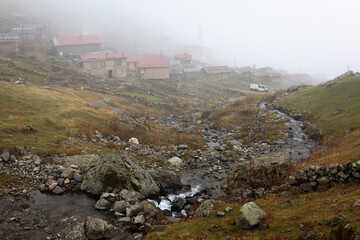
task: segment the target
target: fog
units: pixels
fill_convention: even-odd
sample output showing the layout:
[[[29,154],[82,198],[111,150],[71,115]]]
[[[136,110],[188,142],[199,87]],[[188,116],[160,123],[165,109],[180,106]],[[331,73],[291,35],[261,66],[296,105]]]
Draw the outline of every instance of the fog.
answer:
[[[325,73],[328,77],[333,77],[346,71],[348,67],[355,71],[360,71],[360,65],[359,58],[360,54],[359,41],[360,37],[358,13],[360,6],[360,1],[352,0],[339,1],[327,0],[291,0],[227,0],[223,1],[215,0],[199,0],[195,1],[183,0],[168,1],[164,0],[65,0],[14,0],[6,2],[12,11],[19,10],[27,10],[40,20],[50,23],[53,33],[60,32],[80,32],[84,34],[99,34],[105,46],[114,46],[128,54],[150,53],[167,55],[187,51],[194,46],[200,46],[205,50],[201,60],[215,64],[225,64],[229,66],[249,66],[263,67],[268,66],[294,73],[300,73],[305,72],[311,74]]]

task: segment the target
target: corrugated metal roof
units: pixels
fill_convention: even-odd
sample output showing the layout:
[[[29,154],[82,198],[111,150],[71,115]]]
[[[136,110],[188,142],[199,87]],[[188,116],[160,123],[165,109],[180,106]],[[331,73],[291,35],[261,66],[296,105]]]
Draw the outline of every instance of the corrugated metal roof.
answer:
[[[101,60],[114,59],[119,59],[124,58],[124,57],[123,53],[119,52],[113,52],[111,53],[104,53],[86,54],[80,55],[80,59],[83,61]]]
[[[137,62],[140,69],[141,68],[151,68],[166,67],[170,67],[170,58],[162,56],[152,55],[138,55],[136,56],[127,56],[127,61],[130,62]]]
[[[204,73],[211,74],[226,73],[230,73],[230,69],[226,66],[216,66],[212,67],[205,67],[202,69],[206,72]]]
[[[96,44],[100,44],[101,42],[100,38],[96,35],[79,35],[75,36],[73,35],[71,36],[62,36],[54,38],[53,37],[53,42],[55,46],[68,46],[85,45]]]

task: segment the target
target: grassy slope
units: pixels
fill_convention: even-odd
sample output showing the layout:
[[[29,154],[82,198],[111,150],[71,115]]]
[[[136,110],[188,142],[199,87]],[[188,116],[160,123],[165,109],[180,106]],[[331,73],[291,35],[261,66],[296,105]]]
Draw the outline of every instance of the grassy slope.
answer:
[[[359,213],[360,215],[360,208],[352,208],[353,203],[359,198],[360,190],[357,185],[352,186],[337,186],[327,191],[321,192],[313,192],[296,196],[284,197],[276,195],[268,195],[266,199],[260,199],[256,201],[257,205],[267,213],[266,223],[269,225],[269,229],[261,230],[241,230],[234,224],[237,218],[237,214],[241,206],[239,203],[231,204],[223,203],[219,204],[210,217],[193,218],[179,223],[168,225],[164,231],[160,232],[153,232],[147,235],[145,239],[153,240],[162,239],[224,239],[229,236],[233,239],[296,239],[306,231],[314,231],[321,232],[326,235],[330,234],[331,228],[326,225],[330,220],[336,217],[340,214],[345,214],[352,225],[356,228],[360,228]],[[223,211],[228,205],[235,209],[229,213],[224,217],[217,217],[216,212],[220,210]],[[214,223],[223,227],[219,231],[213,232],[208,230]],[[360,238],[359,231],[356,239]],[[286,202],[291,204],[285,205]]]
[[[303,165],[315,164],[326,165],[353,160],[360,160],[360,120],[360,77],[351,77],[337,82],[330,87],[324,86],[318,86],[305,90],[294,93],[281,99],[280,104],[286,105],[298,111],[310,110],[315,117],[315,122],[324,134],[325,139],[321,147],[315,151]],[[340,108],[344,110],[338,114],[334,114]]]
[[[346,130],[353,128],[358,128],[360,125],[360,77],[352,77],[336,82],[336,84],[330,87],[322,86],[316,86],[307,90],[300,91],[283,98],[279,103],[286,105],[299,111],[310,110],[315,116],[317,118],[316,123],[325,135],[331,137],[345,134]],[[336,115],[332,115],[341,107],[344,111]]]
[[[40,86],[26,87],[22,85],[17,85],[5,82],[0,82],[0,110],[1,114],[0,129],[0,146],[14,144],[31,146],[41,148],[41,152],[60,153],[79,153],[79,150],[74,150],[74,147],[70,147],[63,144],[64,140],[70,142],[72,146],[78,146],[77,149],[84,148],[91,152],[98,152],[99,148],[90,143],[86,144],[77,137],[77,134],[82,134],[91,135],[94,130],[98,130],[106,136],[112,134],[117,135],[126,139],[129,137],[137,137],[143,143],[151,143],[159,145],[165,144],[196,143],[200,145],[203,143],[198,135],[192,136],[184,132],[180,133],[166,127],[150,125],[152,131],[146,131],[142,129],[138,128],[132,130],[120,129],[112,120],[116,114],[112,112],[111,107],[120,108],[133,113],[142,117],[146,112],[149,116],[161,114],[161,110],[157,108],[151,108],[141,104],[132,102],[127,98],[107,95],[103,94],[60,87],[48,87]],[[31,125],[38,131],[30,134],[23,131],[25,125]],[[88,102],[97,102],[102,107],[99,109],[95,109],[88,106]],[[102,101],[104,97],[111,98],[113,103],[107,104]],[[110,151],[101,147],[100,151]]]

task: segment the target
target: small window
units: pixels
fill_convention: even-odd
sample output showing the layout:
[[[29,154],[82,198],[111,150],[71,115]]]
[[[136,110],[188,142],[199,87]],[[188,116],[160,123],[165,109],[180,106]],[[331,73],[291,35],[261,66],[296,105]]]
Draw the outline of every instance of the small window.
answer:
[[[101,61],[101,67],[105,67],[105,61]]]
[[[119,65],[121,65],[121,60],[116,60],[116,64]]]

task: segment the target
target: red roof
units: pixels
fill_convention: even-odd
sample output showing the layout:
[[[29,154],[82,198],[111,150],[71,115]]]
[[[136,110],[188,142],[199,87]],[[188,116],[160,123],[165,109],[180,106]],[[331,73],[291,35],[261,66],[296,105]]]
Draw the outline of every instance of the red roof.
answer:
[[[119,59],[124,57],[123,53],[119,52],[114,52],[112,53],[104,53],[90,54],[86,54],[80,55],[80,59],[83,61],[99,60],[114,59]]]
[[[185,59],[190,58],[193,56],[191,54],[185,53],[181,53],[183,54],[178,54],[174,56],[179,59]]]
[[[96,44],[100,44],[101,42],[100,38],[96,35],[76,35],[78,36],[70,35],[67,36],[65,35],[55,38],[53,38],[53,43],[54,41],[55,46],[66,46],[83,45]]]
[[[127,58],[127,62],[137,62],[139,67],[142,68],[149,68],[166,67],[170,67],[170,58],[162,56],[150,55],[138,55],[136,56],[128,56]]]

